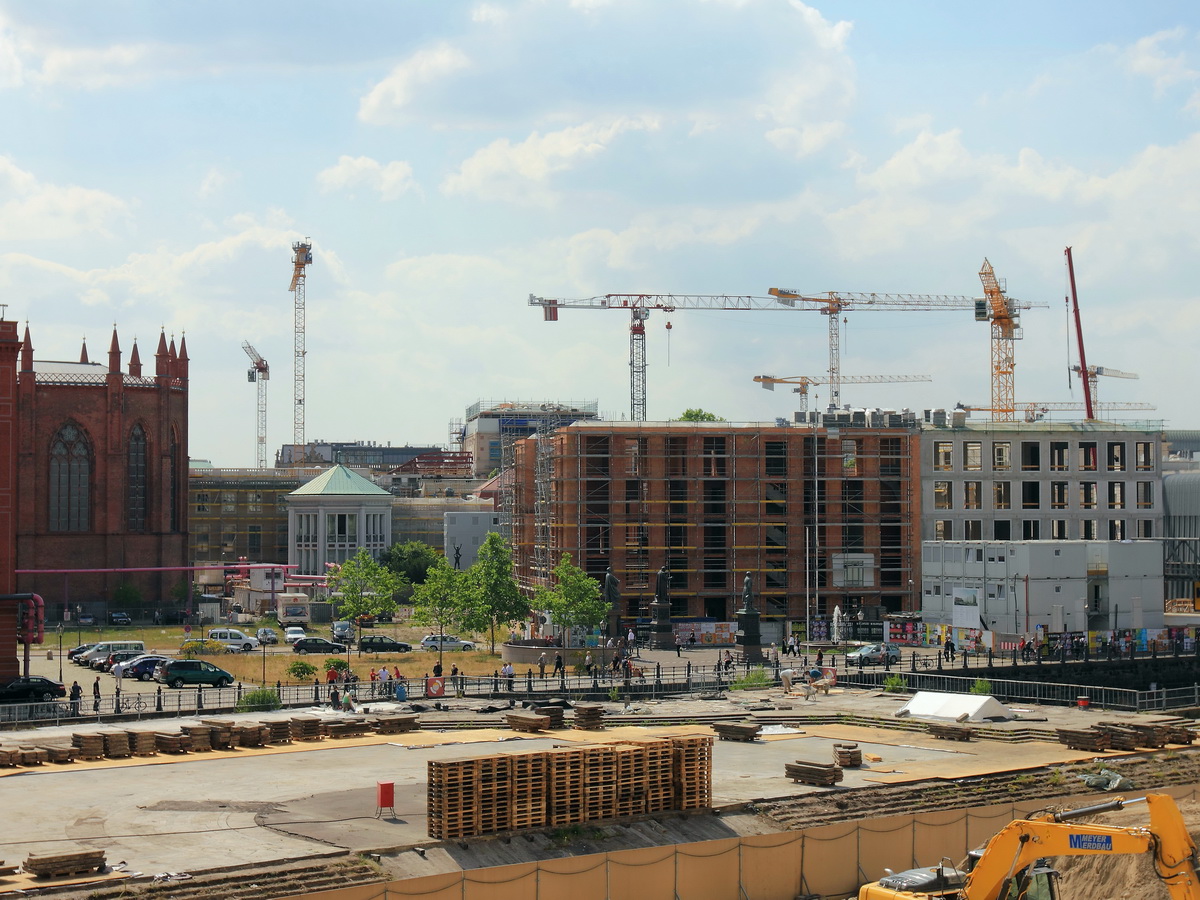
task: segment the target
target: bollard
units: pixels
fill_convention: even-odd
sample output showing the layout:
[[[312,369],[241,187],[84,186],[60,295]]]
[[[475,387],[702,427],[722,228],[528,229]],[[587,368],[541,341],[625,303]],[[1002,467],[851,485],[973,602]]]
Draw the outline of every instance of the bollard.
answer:
[[[156,691],[156,695],[155,708],[156,712],[163,712],[162,688],[160,685]]]
[[[993,650],[989,646],[988,651],[988,662],[987,664],[990,669],[994,664]]]
[[[118,684],[115,690],[114,707],[114,713],[119,715],[122,711],[121,700],[121,690]]]
[[[533,677],[532,669],[528,669],[526,676],[526,688],[527,694],[532,695],[533,689],[532,683]]]
[[[203,697],[203,686],[197,686],[197,703],[196,705],[197,711],[204,710]]]
[[[655,663],[655,677],[656,685],[661,688],[662,684],[661,667],[661,663]]]
[[[939,652],[936,656],[937,664],[937,668],[940,673],[943,669],[943,654]]]
[[[240,702],[242,698],[243,692],[243,684],[239,681],[237,685],[236,696],[238,702]]]
[[[320,692],[320,681],[314,678],[313,699],[313,703],[316,705],[320,705],[321,701]]]

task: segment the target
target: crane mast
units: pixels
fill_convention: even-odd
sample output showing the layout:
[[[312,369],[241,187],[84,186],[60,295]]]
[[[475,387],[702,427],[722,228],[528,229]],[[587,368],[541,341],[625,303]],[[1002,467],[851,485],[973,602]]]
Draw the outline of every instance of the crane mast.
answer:
[[[247,372],[248,382],[257,383],[256,467],[260,469],[267,468],[266,436],[267,416],[267,402],[266,383],[269,379],[269,364],[247,340],[241,346],[253,363]]]
[[[1022,338],[1019,322],[1018,304],[1013,303],[1006,295],[1005,286],[996,276],[990,262],[985,258],[979,274],[987,301],[986,314],[991,320],[991,363],[992,367],[991,394],[993,421],[1015,422],[1015,340]],[[976,318],[981,318],[981,311],[977,311]]]
[[[304,455],[305,440],[305,268],[313,262],[311,240],[307,238],[293,243],[294,256],[293,260],[294,270],[289,290],[294,294],[294,438],[293,464],[298,464]]]

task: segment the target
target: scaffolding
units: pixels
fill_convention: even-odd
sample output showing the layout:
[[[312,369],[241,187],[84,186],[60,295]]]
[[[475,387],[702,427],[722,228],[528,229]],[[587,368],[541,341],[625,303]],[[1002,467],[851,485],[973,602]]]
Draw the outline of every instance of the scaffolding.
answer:
[[[601,581],[610,565],[621,584],[623,608],[613,613],[628,621],[644,616],[653,594],[653,573],[666,564],[672,579],[672,615],[730,621],[741,599],[742,574],[750,572],[756,606],[765,619],[800,621],[841,608],[846,613],[878,614],[916,609],[914,585],[919,549],[917,498],[919,433],[914,417],[880,415],[862,422],[815,414],[811,424],[778,424],[581,422],[546,431],[514,447],[512,492],[514,563],[519,583],[529,592],[550,582],[553,565],[564,551],[586,572]]]

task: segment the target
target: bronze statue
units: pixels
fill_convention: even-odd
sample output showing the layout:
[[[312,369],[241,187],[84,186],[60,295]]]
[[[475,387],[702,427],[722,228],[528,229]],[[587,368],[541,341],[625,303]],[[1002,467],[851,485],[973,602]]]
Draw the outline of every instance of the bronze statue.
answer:
[[[621,598],[619,581],[612,572],[611,567],[607,567],[602,589],[602,594],[605,600],[611,605],[615,607],[619,604]]]
[[[655,597],[655,602],[669,605],[670,601],[669,595],[670,591],[670,574],[665,563],[660,569],[656,576]]]
[[[751,578],[751,574],[747,572],[744,579],[743,588],[743,608],[747,610],[753,610],[753,591]]]

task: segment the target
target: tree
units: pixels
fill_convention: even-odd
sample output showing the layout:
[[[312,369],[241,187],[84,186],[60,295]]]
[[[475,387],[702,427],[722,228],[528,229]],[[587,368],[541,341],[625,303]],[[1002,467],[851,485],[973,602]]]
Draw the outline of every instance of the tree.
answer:
[[[538,608],[548,610],[555,624],[567,630],[565,646],[569,647],[571,630],[576,627],[592,628],[604,622],[612,606],[603,598],[599,583],[581,569],[571,564],[571,554],[564,553],[554,571],[556,584],[552,589],[541,588],[538,592],[534,602]]]
[[[418,585],[424,582],[428,570],[436,560],[443,558],[435,548],[421,541],[410,541],[402,544],[398,543],[384,551],[380,556],[380,563],[398,575],[402,576],[408,584]]]
[[[689,408],[684,411],[676,421],[707,422],[723,422],[727,420],[700,408]]]
[[[512,576],[512,549],[500,534],[492,532],[488,534],[478,552],[477,561],[463,574],[465,598],[467,605],[465,627],[475,630],[489,629],[491,652],[495,652],[497,627],[507,627],[528,617],[531,611],[528,601],[518,588]]]
[[[467,619],[468,604],[463,586],[463,573],[454,570],[443,557],[438,557],[435,563],[430,566],[423,583],[416,586],[413,593],[413,623],[434,627],[438,636],[454,630]],[[439,644],[439,664],[442,658],[442,651]]]
[[[330,569],[327,579],[329,592],[341,594],[336,600],[338,613],[341,617],[352,621],[364,616],[390,615],[396,608],[394,594],[404,586],[403,579],[373,559],[367,550],[361,548],[356,555],[343,563]]]

